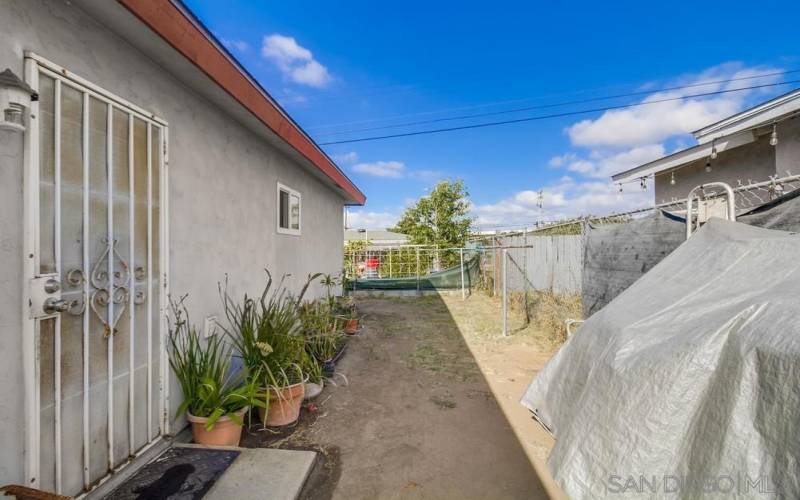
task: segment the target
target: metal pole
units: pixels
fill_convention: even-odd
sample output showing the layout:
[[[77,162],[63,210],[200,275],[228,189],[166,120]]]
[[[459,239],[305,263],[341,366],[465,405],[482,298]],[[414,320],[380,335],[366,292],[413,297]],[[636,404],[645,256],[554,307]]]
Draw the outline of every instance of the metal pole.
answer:
[[[493,274],[493,281],[492,296],[496,298],[497,292],[497,267],[498,263],[497,261],[498,253],[496,248],[493,248],[492,252],[493,252],[492,266]],[[496,244],[496,239],[492,245],[495,246]]]
[[[62,494],[62,398],[61,339],[62,327],[61,314],[55,317],[54,344],[54,417],[55,489],[58,494]],[[61,267],[61,122],[61,80],[55,79],[54,111],[55,118],[54,129],[54,197],[55,219],[54,228],[55,270],[59,278],[63,275]]]
[[[528,293],[528,285],[529,281],[528,272],[528,241],[527,228],[523,232],[524,250],[524,262],[523,266],[524,286],[524,299],[525,319],[526,325],[530,323]]]
[[[466,298],[465,291],[464,263],[464,259],[463,248],[460,249],[460,266],[461,282],[462,300]]]
[[[416,250],[416,269],[417,287],[417,291],[420,291],[420,263],[419,248],[417,245]]]
[[[507,336],[507,300],[508,296],[507,291],[507,261],[508,253],[507,249],[503,249],[502,254],[502,269],[503,291],[503,302],[502,306],[503,314],[503,337]]]
[[[114,251],[115,247],[114,234],[114,197],[114,178],[113,147],[114,141],[113,130],[114,108],[113,104],[107,104],[107,128],[106,149],[108,205],[107,214],[107,234],[108,256],[107,276],[108,294],[109,299],[107,308],[108,320],[107,355],[108,380],[107,395],[108,410],[107,415],[107,422],[108,470],[115,470],[114,445],[114,332],[115,323],[114,300]]]

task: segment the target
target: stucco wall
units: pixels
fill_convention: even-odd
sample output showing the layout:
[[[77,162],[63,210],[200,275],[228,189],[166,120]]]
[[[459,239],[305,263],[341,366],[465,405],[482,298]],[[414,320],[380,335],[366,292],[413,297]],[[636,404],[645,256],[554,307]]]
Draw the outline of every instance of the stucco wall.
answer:
[[[342,198],[282,153],[193,93],[160,67],[67,2],[39,0],[4,0],[0,5],[0,70],[7,67],[23,75],[23,50],[31,50],[143,108],[151,111],[169,122],[170,241],[171,289],[173,294],[189,293],[190,312],[200,326],[205,315],[222,314],[216,285],[228,273],[233,293],[259,293],[264,282],[263,267],[277,275],[290,272],[289,286],[297,290],[307,274],[318,271],[337,273],[342,266]],[[22,226],[22,136],[0,132],[0,260],[0,334],[3,340],[0,362],[4,382],[0,388],[0,420],[5,424],[0,439],[0,484],[22,481],[22,453],[24,419],[20,339],[21,334]],[[278,181],[302,193],[302,236],[294,236],[276,233],[276,185]],[[180,393],[173,383],[173,395]]]
[[[22,136],[18,133],[0,130],[0,264],[0,336],[3,345],[0,351],[0,376],[4,382],[0,386],[0,421],[5,425],[0,434],[0,482],[21,481],[23,472],[19,452],[23,447],[24,434],[20,431],[24,423],[22,380],[21,304],[22,284],[22,240],[23,236],[22,215]]]
[[[788,170],[793,175],[800,175],[800,118],[796,117],[782,121],[778,125],[778,137],[779,141],[776,150],[776,168],[778,176],[786,176]]]
[[[756,142],[727,151],[719,153],[717,159],[712,161],[712,172],[705,172],[706,160],[697,161],[675,171],[675,186],[670,184],[671,173],[665,173],[657,175],[655,181],[655,195],[656,203],[668,202],[674,198],[679,199],[684,199],[692,188],[700,184],[718,181],[726,182],[735,188],[739,179],[743,183],[748,183],[748,178],[754,182],[764,181],[776,173],[775,163],[776,153],[776,148],[769,144],[769,135],[760,137]]]

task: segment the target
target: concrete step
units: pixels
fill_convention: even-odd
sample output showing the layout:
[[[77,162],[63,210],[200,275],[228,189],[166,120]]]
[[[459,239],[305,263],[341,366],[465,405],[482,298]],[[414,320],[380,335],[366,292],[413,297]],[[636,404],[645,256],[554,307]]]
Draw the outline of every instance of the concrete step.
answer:
[[[316,459],[316,452],[262,448],[229,448],[239,450],[240,454],[205,496],[203,500],[224,500],[241,499],[264,500],[295,500],[299,495],[307,478],[313,469]],[[186,444],[177,446],[199,447],[199,445]]]

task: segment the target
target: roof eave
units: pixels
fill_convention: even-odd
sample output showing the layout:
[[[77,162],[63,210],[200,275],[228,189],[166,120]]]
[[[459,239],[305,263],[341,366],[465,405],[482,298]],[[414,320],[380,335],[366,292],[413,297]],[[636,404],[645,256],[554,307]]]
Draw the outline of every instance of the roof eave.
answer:
[[[702,143],[628,170],[612,175],[612,181],[619,183],[626,182],[662,172],[676,169],[688,164],[707,157],[711,154],[712,147],[716,148],[717,152],[723,152],[755,141],[755,135],[752,131],[748,130],[725,137],[719,138],[713,144],[707,143]]]
[[[701,143],[706,143],[724,136],[781,120],[790,115],[795,114],[800,110],[800,89],[796,89],[768,101],[692,132],[695,138]]]
[[[219,43],[197,19],[191,17],[171,0],[117,0],[120,4],[135,16],[247,110],[289,146],[309,161],[327,177],[345,196],[345,204],[358,206],[365,203],[366,197],[355,185],[305,132],[233,58],[228,52],[221,48]]]

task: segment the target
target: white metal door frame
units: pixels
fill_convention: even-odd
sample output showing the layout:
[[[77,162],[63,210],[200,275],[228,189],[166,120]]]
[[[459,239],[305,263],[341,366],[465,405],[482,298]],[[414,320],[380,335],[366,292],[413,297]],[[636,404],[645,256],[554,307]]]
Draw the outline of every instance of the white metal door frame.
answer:
[[[147,266],[147,309],[148,314],[147,363],[147,444],[139,450],[131,450],[130,456],[140,455],[169,433],[169,370],[166,354],[166,317],[169,289],[169,242],[168,125],[166,121],[33,53],[25,52],[25,80],[34,90],[39,91],[39,73],[44,74],[56,81],[55,107],[59,110],[61,85],[67,85],[83,94],[83,183],[86,190],[88,181],[88,100],[92,97],[106,103],[110,117],[115,109],[128,113],[129,125],[136,118],[144,121],[147,127],[148,177],[147,188],[148,240],[153,242],[152,200],[152,175],[157,168],[159,177],[158,273],[160,291],[158,304],[152,304],[152,266]],[[39,319],[31,317],[31,282],[39,273],[40,175],[39,104],[35,101],[31,106],[29,122],[24,143],[24,241],[22,353],[24,364],[25,413],[26,419],[24,468],[26,485],[36,487],[40,478],[40,356],[38,344]],[[109,476],[92,483],[89,477],[89,449],[88,346],[89,324],[84,315],[83,368],[83,421],[84,489],[88,490],[105,481]],[[61,487],[60,358],[59,319],[56,315],[55,354],[55,481],[57,491]],[[60,274],[60,226],[59,155],[60,137],[55,136],[56,155],[55,223],[56,269]],[[159,383],[158,416],[158,435],[152,439],[152,376],[157,376]],[[113,406],[109,399],[109,471],[125,467],[129,460],[115,465],[113,449]],[[88,196],[84,192],[83,253],[83,270],[88,271]],[[159,373],[153,374],[151,345],[154,334],[159,336]],[[110,334],[108,344],[109,368],[109,396],[113,398],[112,389],[113,369],[112,354],[114,337]],[[113,196],[111,169],[112,144],[107,144],[109,176],[109,201]],[[109,241],[113,241],[113,203],[109,203]],[[128,171],[133,178],[133,146],[129,145]],[[151,127],[160,128],[159,144],[152,144]],[[131,363],[129,405],[135,404]],[[129,430],[132,439],[134,414],[131,406],[129,410]],[[153,264],[152,243],[147,243],[147,260]],[[158,165],[153,165],[152,147],[158,148]],[[158,321],[152,319],[152,307],[159,307]],[[84,295],[85,315],[88,315],[88,295]],[[60,114],[56,113],[55,131],[59,130]],[[130,227],[130,246],[133,247],[133,227]],[[84,279],[84,294],[88,294],[88,280]],[[113,299],[109,306],[109,316],[113,318]],[[107,125],[110,137],[113,123],[109,120]],[[132,359],[134,349],[131,343],[130,355]],[[129,135],[133,136],[133,128],[129,126]],[[135,295],[131,289],[130,300]]]

